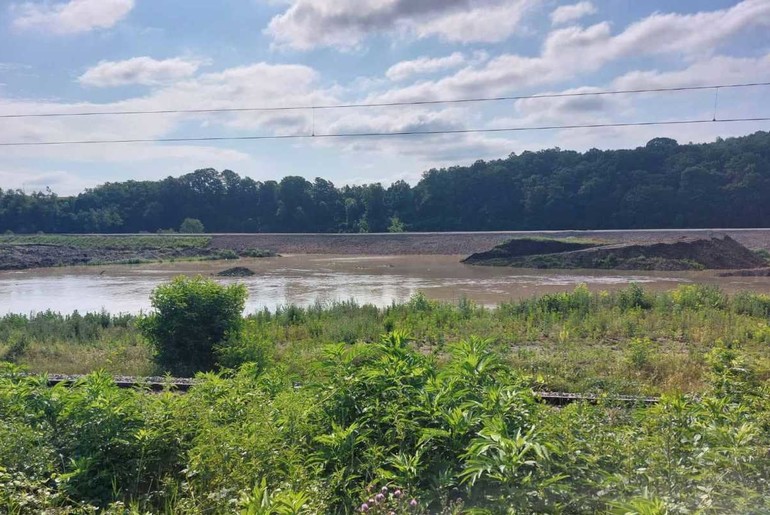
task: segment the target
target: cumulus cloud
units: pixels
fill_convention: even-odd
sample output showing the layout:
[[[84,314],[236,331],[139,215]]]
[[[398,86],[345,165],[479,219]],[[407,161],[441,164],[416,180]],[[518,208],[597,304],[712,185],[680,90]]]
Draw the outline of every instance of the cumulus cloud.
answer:
[[[419,37],[438,36],[446,40],[462,42],[481,41],[487,42],[503,40],[514,33],[526,11],[541,0],[355,0],[291,0],[287,10],[271,19],[266,31],[279,44],[302,50],[306,50],[319,46],[331,46],[343,48],[351,48],[359,45],[364,38],[372,33],[399,32]]]
[[[557,83],[598,70],[610,63],[629,56],[654,55],[680,56],[693,62],[710,55],[725,41],[737,34],[752,28],[770,26],[770,2],[763,0],[745,0],[730,8],[687,15],[657,13],[632,24],[615,35],[607,21],[587,27],[567,27],[550,32],[545,39],[539,55],[534,57],[515,54],[502,54],[481,64],[466,67],[452,74],[436,80],[424,81],[372,95],[369,100],[385,102],[454,98],[503,94],[534,86]]]
[[[158,60],[149,57],[143,56],[120,61],[102,61],[82,74],[78,80],[83,85],[99,87],[107,87],[129,85],[133,84],[148,85],[161,84],[193,76],[204,61],[191,59],[177,58]]]
[[[71,1],[54,3],[46,2],[28,2],[12,5],[11,11],[14,16],[13,25],[21,29],[36,29],[48,31],[57,34],[70,34],[86,32],[97,29],[110,28],[126,16],[134,8],[135,0],[69,0]]]
[[[257,63],[198,76],[159,86],[146,95],[108,103],[68,103],[0,98],[0,113],[24,113],[170,110],[196,108],[228,108],[250,106],[263,107],[293,105],[319,105],[339,102],[333,93],[318,87],[318,73],[312,68],[300,65],[273,65],[265,63]],[[147,139],[163,138],[180,132],[192,137],[211,134],[213,129],[246,131],[250,134],[305,133],[311,130],[311,110],[211,114],[168,114],[152,116],[104,116],[61,118],[21,118],[7,119],[0,126],[0,141],[11,142]],[[94,145],[5,147],[3,158],[47,158],[71,161],[101,161],[110,162],[167,159],[181,159],[185,162],[213,163],[242,162],[250,156],[241,152],[192,144],[131,144],[127,145]],[[208,125],[204,130],[200,128],[204,121]]]
[[[550,17],[553,25],[559,25],[574,21],[594,13],[598,11],[591,1],[582,1],[575,4],[561,6],[557,8],[551,13]]]
[[[401,81],[410,78],[415,75],[429,74],[458,67],[466,62],[465,56],[461,52],[456,52],[448,56],[437,58],[422,57],[412,60],[402,61],[392,66],[386,71],[386,75],[390,80],[397,81]]]

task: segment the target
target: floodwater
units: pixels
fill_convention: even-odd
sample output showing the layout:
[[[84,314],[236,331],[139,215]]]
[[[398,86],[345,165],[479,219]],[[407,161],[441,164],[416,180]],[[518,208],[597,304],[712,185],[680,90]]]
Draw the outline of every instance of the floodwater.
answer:
[[[292,304],[307,306],[317,302],[326,303],[350,300],[382,306],[406,301],[419,290],[429,298],[455,302],[464,296],[486,306],[550,292],[569,291],[584,282],[591,290],[614,290],[636,281],[648,288],[662,290],[674,288],[679,284],[697,282],[717,285],[727,292],[750,290],[770,293],[770,278],[717,277],[715,272],[640,272],[581,270],[541,270],[470,266],[460,263],[461,256],[367,256],[289,255],[284,257],[239,260],[236,265],[250,267],[257,274],[244,278],[216,278],[224,283],[238,282],[246,285],[249,293],[246,312]],[[154,287],[180,274],[210,276],[236,264],[220,261],[74,267],[0,272],[0,313],[28,313],[49,310],[65,313],[107,310],[113,313],[136,313],[150,309],[149,294]]]

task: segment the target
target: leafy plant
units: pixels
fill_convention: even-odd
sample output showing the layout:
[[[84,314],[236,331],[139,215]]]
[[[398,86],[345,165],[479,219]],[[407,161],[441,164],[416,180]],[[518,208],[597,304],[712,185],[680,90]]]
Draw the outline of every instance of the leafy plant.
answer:
[[[247,293],[243,285],[223,286],[212,280],[200,277],[188,278],[180,275],[170,283],[158,286],[151,294],[151,302],[155,312],[140,320],[141,331],[155,347],[157,364],[163,369],[177,375],[190,375],[199,371],[211,370],[215,364],[215,348],[230,338],[237,338],[243,321],[241,317]]]

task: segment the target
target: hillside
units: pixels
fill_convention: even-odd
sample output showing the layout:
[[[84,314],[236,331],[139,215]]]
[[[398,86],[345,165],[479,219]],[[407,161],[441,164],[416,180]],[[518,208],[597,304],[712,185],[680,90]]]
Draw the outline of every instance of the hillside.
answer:
[[[132,181],[105,184],[74,197],[60,197],[53,193],[26,194],[15,190],[0,191],[0,232],[30,233],[137,232],[179,229],[185,218],[199,219],[208,232],[308,232],[465,231],[731,227],[770,227],[770,132],[761,132],[706,144],[680,144],[669,138],[657,138],[636,149],[579,152],[555,149],[513,154],[504,159],[427,171],[414,187],[401,180],[386,187],[380,184],[338,187],[319,177],[312,182],[295,175],[280,180],[259,182],[227,170],[202,169],[176,178],[171,177],[158,181]]]

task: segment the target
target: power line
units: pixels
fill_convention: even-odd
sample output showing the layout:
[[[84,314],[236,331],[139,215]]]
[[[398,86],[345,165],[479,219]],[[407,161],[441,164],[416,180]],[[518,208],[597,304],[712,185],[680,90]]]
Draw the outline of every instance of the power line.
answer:
[[[633,122],[532,126],[524,127],[458,129],[414,131],[347,133],[267,135],[188,137],[165,138],[94,140],[53,141],[31,142],[0,142],[0,147],[51,146],[146,143],[210,142],[223,141],[247,141],[270,140],[309,139],[376,137],[413,136],[463,134],[478,133],[492,133],[582,129],[678,125],[748,122],[761,122],[770,121],[770,117],[754,117],[748,118],[701,119]]]
[[[759,87],[770,86],[770,82],[743,83],[714,85],[612,90],[592,92],[548,93],[541,94],[453,99],[368,103],[357,103],[324,105],[255,107],[216,108],[167,109],[157,110],[90,111],[74,112],[26,113],[0,114],[0,119],[25,118],[74,117],[136,115],[187,114],[255,112],[288,111],[305,110],[363,108],[471,103],[535,99],[562,98],[613,95],[690,91]]]

